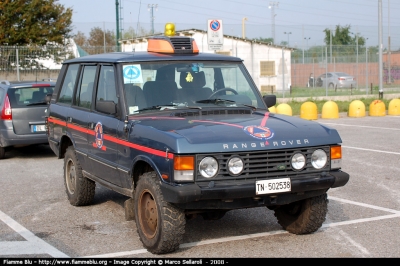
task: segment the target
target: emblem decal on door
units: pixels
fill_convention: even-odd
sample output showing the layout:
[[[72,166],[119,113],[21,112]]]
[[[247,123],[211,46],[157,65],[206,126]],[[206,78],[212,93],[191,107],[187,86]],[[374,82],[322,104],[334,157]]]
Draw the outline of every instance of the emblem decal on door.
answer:
[[[93,147],[96,147],[100,149],[105,151],[107,147],[103,146],[104,133],[103,135],[103,128],[101,122],[98,122],[95,127],[94,129],[95,135],[95,143],[93,143]]]

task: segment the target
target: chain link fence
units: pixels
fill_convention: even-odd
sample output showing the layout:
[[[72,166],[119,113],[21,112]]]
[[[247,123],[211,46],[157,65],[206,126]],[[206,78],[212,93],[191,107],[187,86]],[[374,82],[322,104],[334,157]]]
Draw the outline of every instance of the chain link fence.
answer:
[[[256,80],[263,78],[266,85],[260,86],[259,90],[264,90],[268,93],[273,93],[280,97],[309,97],[343,95],[359,95],[378,94],[379,76],[379,60],[378,49],[353,46],[312,46],[307,49],[294,49],[291,53],[291,58],[283,58],[283,53],[276,49],[268,49],[262,52],[268,53],[265,57],[272,61],[257,62],[257,53],[252,56],[252,62],[245,62],[249,67],[249,72],[258,77],[252,77]],[[117,51],[117,46],[97,47],[47,46],[37,47],[4,46],[0,46],[0,80],[18,81],[57,79],[61,66],[64,60],[86,55]],[[383,58],[383,80],[385,93],[400,93],[400,52],[392,52],[390,56],[384,51]],[[321,77],[331,72],[343,72],[355,78],[355,85],[345,88],[321,82]],[[235,56],[242,54],[250,53],[250,51],[240,51],[241,47],[231,45],[228,54]],[[262,69],[256,74],[255,69]],[[261,76],[264,71],[266,76]]]

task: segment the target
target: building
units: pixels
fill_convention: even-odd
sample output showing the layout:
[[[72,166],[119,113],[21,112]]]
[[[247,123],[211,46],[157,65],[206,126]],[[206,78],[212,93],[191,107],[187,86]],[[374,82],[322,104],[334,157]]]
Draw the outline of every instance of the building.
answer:
[[[187,36],[195,39],[200,52],[209,53],[216,53],[234,56],[241,58],[254,80],[257,86],[263,94],[270,93],[277,91],[289,90],[291,83],[291,48],[280,46],[255,40],[226,35],[224,36],[222,49],[214,51],[208,49],[207,31],[195,29],[176,31],[176,36]],[[147,51],[147,38],[151,36],[145,36],[132,39],[121,40],[121,51],[125,52],[136,51]]]

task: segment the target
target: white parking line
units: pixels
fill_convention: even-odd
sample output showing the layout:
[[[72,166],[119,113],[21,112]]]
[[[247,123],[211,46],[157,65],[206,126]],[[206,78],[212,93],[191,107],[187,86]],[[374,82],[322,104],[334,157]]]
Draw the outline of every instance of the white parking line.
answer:
[[[329,199],[353,205],[389,212],[393,214],[388,215],[376,216],[378,217],[365,218],[347,221],[323,224],[321,228],[329,228],[339,226],[382,220],[396,218],[400,218],[400,211],[395,210],[373,205],[358,202],[339,198],[331,196],[328,196]],[[288,233],[287,231],[283,230],[260,233],[243,235],[223,238],[213,239],[196,242],[181,244],[179,248],[185,248],[211,244],[221,243],[239,240],[244,240],[253,238],[270,236],[275,235]],[[107,258],[136,255],[139,254],[148,253],[147,249],[140,249],[138,250],[128,251],[122,252],[103,254],[91,256],[86,256],[82,258]],[[347,239],[361,251],[365,254],[370,254],[367,250],[355,242],[351,242],[351,238],[347,238]]]
[[[368,128],[377,129],[383,130],[381,129],[389,130],[400,131],[400,128],[387,128],[371,126],[352,125],[346,124],[330,123],[319,122],[322,124],[331,125],[343,126],[354,127]]]
[[[4,222],[8,226],[25,239],[27,240],[27,242],[23,241],[4,241],[0,242],[0,255],[6,255],[39,254],[48,254],[53,257],[66,258],[70,257],[58,250],[43,240],[37,237],[31,232],[4,213],[0,211],[0,220]]]
[[[362,148],[347,146],[345,146],[345,145],[341,147],[346,148],[359,150],[368,151],[382,153],[391,154],[400,155],[400,153],[398,152],[394,152],[386,151],[378,150],[370,149]]]

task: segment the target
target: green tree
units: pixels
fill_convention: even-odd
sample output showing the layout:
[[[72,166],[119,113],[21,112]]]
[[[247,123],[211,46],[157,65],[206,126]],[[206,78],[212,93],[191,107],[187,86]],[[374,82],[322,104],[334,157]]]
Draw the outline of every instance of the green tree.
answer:
[[[83,32],[79,31],[78,32],[73,38],[74,42],[79,46],[83,46],[87,45],[87,38]]]
[[[258,37],[260,38],[256,38],[255,40],[267,43],[274,43],[274,39],[272,38],[266,38]]]
[[[70,38],[72,12],[72,8],[66,8],[56,0],[2,0],[0,3],[0,44],[17,45],[31,45],[29,44],[43,45],[50,42],[62,44],[66,38]]]
[[[351,26],[349,25],[343,26],[337,25],[334,31],[332,31],[332,45],[354,45],[354,46],[358,44],[358,46],[363,47],[365,44],[365,38],[356,33],[351,32]],[[331,29],[326,28],[324,31],[325,32],[325,36],[324,41],[326,45],[330,45],[331,43]]]
[[[114,46],[115,44],[115,36],[114,32],[110,30],[106,30],[104,31],[99,27],[95,27],[91,29],[87,42],[89,46],[104,46],[104,41],[106,46]]]

